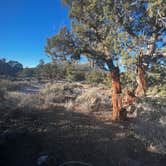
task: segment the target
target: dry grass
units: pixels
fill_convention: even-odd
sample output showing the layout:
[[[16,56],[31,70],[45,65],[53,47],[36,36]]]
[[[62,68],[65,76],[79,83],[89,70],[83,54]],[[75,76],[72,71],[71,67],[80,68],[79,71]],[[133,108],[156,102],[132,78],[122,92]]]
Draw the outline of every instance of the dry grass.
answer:
[[[135,137],[143,141],[147,146],[147,150],[149,151],[153,151],[156,153],[166,154],[166,128],[165,130],[166,125],[165,116],[166,116],[166,112],[165,108],[166,108],[165,102],[165,98],[154,98],[150,97],[152,98],[148,98],[140,100],[139,103],[135,104],[135,111],[137,111],[137,117],[133,120],[132,124],[130,124],[132,129],[134,132]]]

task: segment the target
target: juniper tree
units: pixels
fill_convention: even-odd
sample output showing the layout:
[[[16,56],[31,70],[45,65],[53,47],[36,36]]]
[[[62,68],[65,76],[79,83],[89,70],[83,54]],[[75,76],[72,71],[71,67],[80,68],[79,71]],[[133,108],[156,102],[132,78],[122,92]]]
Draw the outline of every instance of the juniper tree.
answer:
[[[152,1],[154,0],[140,1],[122,1],[116,0],[116,4],[117,8],[118,16],[121,23],[128,33],[132,35],[133,37],[133,44],[135,41],[135,46],[132,45],[132,52],[130,51],[131,53],[135,52],[136,56],[133,57],[136,58],[137,64],[136,62],[137,68],[137,75],[138,85],[136,89],[136,95],[141,88],[145,93],[145,70],[143,69],[148,69],[153,64],[160,63],[158,64],[165,62],[164,51],[163,47],[164,48],[166,43],[165,39],[166,33],[166,1],[164,0]],[[131,65],[133,65],[133,58],[130,58],[131,56],[129,52],[126,57],[127,63],[125,64],[129,66],[129,65],[131,61]],[[145,50],[144,51],[139,49],[143,48]],[[160,45],[156,44],[160,42]]]
[[[63,0],[63,3],[69,5],[70,9],[69,18],[70,16],[72,28],[69,30],[65,27],[61,28],[57,34],[51,38],[47,39],[47,44],[45,48],[47,53],[55,60],[79,60],[81,57],[81,55],[87,56],[88,58],[93,59],[100,63],[105,69],[109,70],[110,74],[112,78],[112,97],[113,109],[112,120],[120,120],[120,109],[119,97],[121,92],[120,73],[120,69],[121,61],[123,57],[130,57],[131,60],[134,57],[131,52],[136,55],[137,51],[141,48],[142,44],[141,36],[145,35],[146,41],[152,36],[150,35],[163,32],[163,25],[159,31],[155,29],[149,29],[153,26],[152,22],[145,23],[150,17],[146,5],[146,3],[142,3],[142,1],[135,1],[105,0]],[[158,30],[158,24],[156,24]],[[143,40],[143,44],[145,43]]]

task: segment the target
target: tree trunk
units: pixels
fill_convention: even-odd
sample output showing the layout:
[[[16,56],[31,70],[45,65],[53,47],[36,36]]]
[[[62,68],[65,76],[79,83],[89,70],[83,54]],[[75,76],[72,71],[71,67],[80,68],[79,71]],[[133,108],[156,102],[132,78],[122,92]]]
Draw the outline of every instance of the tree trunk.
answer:
[[[137,72],[137,78],[136,76],[137,83],[137,87],[135,91],[135,96],[140,96],[138,95],[144,94],[145,97],[146,93],[146,83],[145,76],[145,72],[143,64],[143,58],[142,60],[143,54],[143,50],[140,50],[139,57],[138,57]]]
[[[112,81],[112,102],[113,106],[112,119],[112,120],[116,121],[114,120],[120,120],[120,110],[121,112],[120,103],[120,96],[119,96],[121,92],[120,76],[119,69],[118,67],[114,67],[110,72],[111,73]]]
[[[141,64],[137,65],[137,87],[135,91],[135,96],[138,96],[142,94],[146,95],[146,83],[145,76],[145,72]]]

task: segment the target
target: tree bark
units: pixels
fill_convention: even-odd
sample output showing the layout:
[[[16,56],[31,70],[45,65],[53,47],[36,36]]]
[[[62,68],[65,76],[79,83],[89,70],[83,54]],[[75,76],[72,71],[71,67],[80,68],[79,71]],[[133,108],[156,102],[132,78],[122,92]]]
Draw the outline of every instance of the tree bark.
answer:
[[[121,112],[120,103],[120,95],[121,91],[120,76],[119,67],[115,67],[109,72],[111,73],[112,83],[112,99],[113,109],[112,116],[112,120],[117,121],[115,120],[120,120],[121,116],[120,118],[120,110]]]
[[[137,87],[135,91],[135,96],[139,96],[140,94],[144,94],[145,97],[146,93],[146,84],[145,75],[145,71],[143,65],[142,56],[143,58],[143,50],[140,50],[139,57],[138,57],[137,72],[137,78],[136,76],[137,83]]]
[[[138,65],[137,66],[137,79],[136,77],[137,81],[137,87],[135,91],[135,96],[138,96],[142,94],[146,95],[146,83],[145,76],[145,72],[142,65],[140,64]]]

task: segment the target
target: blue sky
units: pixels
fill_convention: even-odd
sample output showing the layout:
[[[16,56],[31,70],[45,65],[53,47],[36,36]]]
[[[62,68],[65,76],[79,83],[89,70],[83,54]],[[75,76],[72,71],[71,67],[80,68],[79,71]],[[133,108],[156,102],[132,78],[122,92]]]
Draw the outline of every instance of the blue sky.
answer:
[[[69,26],[70,22],[68,18],[68,9],[61,4],[61,0],[5,0],[1,1],[0,8],[0,22],[1,20],[0,27],[0,59],[5,58],[8,60],[16,60],[22,63],[25,66],[32,67],[37,65],[40,59],[44,59],[47,63],[49,60],[44,51],[44,47],[46,43],[46,37],[50,37],[56,33],[60,27],[65,25]]]

